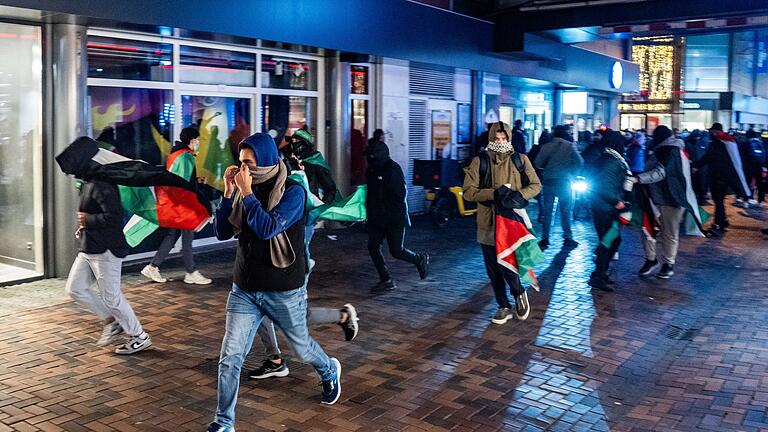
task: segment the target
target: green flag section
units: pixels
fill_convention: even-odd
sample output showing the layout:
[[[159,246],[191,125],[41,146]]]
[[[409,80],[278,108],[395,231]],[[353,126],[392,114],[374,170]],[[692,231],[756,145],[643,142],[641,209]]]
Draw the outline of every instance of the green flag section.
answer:
[[[133,215],[129,221],[123,229],[124,235],[129,246],[134,247],[138,245],[147,237],[157,230],[160,226],[155,223],[151,222],[136,215]]]
[[[611,245],[615,239],[619,236],[620,232],[620,226],[619,221],[613,221],[611,226],[604,236],[600,239],[601,245],[609,249]]]
[[[311,156],[307,158],[301,160],[302,164],[311,164],[323,167],[330,170],[330,166],[324,158],[322,154],[318,151]]]
[[[367,185],[359,185],[354,192],[345,198],[342,198],[338,191],[334,201],[330,204],[324,204],[320,198],[311,193],[308,183],[306,175],[303,171],[298,170],[291,173],[288,177],[303,186],[307,194],[307,201],[306,205],[309,212],[306,225],[314,224],[321,220],[331,220],[339,222],[356,222],[365,221],[367,218],[365,202],[367,194]]]
[[[354,192],[345,198],[336,201],[330,204],[323,204],[311,210],[308,219],[308,223],[315,223],[320,220],[329,220],[341,222],[357,222],[367,220],[366,207],[367,185],[359,185]]]

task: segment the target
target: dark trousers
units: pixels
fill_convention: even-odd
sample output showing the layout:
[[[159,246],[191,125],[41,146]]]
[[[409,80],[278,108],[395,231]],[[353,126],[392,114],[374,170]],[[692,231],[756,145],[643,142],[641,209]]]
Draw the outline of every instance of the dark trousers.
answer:
[[[381,248],[386,237],[390,254],[395,258],[416,265],[418,262],[418,256],[413,252],[404,248],[405,226],[401,225],[387,226],[381,226],[368,224],[368,247],[369,253],[382,281],[390,279],[391,275],[384,259]]]
[[[499,307],[507,308],[511,308],[510,302],[506,292],[506,285],[509,286],[510,293],[514,296],[520,295],[524,292],[519,275],[506,268],[497,262],[495,246],[481,244],[482,253],[487,273],[494,291],[494,294]]]
[[[727,184],[721,182],[713,181],[710,185],[710,189],[715,208],[715,224],[721,227],[723,227],[727,220],[724,201],[728,191],[728,187]]]
[[[549,237],[553,215],[555,197],[558,197],[558,206],[561,218],[561,226],[563,230],[563,239],[572,239],[571,222],[571,212],[573,193],[571,189],[571,184],[569,179],[562,179],[543,183],[540,198],[542,202],[543,218],[542,239],[548,239]]]
[[[607,276],[610,263],[612,258],[618,250],[621,242],[620,234],[607,248],[601,242],[596,251],[597,252],[595,274],[602,276]],[[613,211],[607,211],[604,209],[597,209],[593,207],[592,212],[594,225],[597,233],[598,241],[600,241],[610,229],[616,218]]]
[[[756,199],[760,202],[764,201],[766,193],[766,182],[763,176],[763,166],[760,164],[748,163],[746,169],[746,178],[747,184],[751,186],[754,181],[753,198],[755,190],[757,193]]]
[[[191,273],[195,271],[195,266],[192,245],[194,238],[194,231],[189,230],[169,229],[151,262],[152,265],[159,268],[167,257],[180,236],[182,237],[182,256],[186,272]]]

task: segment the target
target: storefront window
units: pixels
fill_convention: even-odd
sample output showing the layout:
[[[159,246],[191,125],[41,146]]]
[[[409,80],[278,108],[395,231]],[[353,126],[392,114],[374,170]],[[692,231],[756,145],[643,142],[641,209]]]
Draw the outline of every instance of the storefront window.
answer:
[[[368,94],[369,68],[365,66],[355,65],[351,65],[351,94],[363,95]]]
[[[684,75],[684,87],[686,91],[728,91],[729,36],[728,34],[692,36],[686,37],[686,43]]]
[[[215,49],[187,46],[180,46],[180,65],[178,69],[181,83],[209,84],[252,87],[256,85],[255,78],[256,54]]]
[[[90,86],[88,90],[88,100],[91,117],[91,132],[93,137],[105,147],[129,158],[142,160],[155,164],[162,164],[172,145],[173,111],[172,92],[169,90]]]
[[[317,61],[297,59],[279,56],[262,55],[262,86],[268,88],[290,89],[297,90],[317,90]]]
[[[686,130],[692,131],[697,129],[701,130],[705,130],[713,124],[713,111],[707,110],[683,110],[683,113],[680,126],[682,130]]]
[[[290,135],[296,130],[302,127],[307,126],[312,134],[317,138],[316,110],[317,102],[316,98],[296,96],[270,95],[262,95],[262,119],[263,130],[272,132],[279,142],[281,142],[286,133]]]
[[[196,161],[196,168],[198,177],[205,178],[209,186],[221,192],[224,188],[223,173],[228,166],[235,164],[238,159],[238,144],[251,134],[250,114],[250,98],[242,98],[207,96],[191,96],[183,95],[181,100],[182,116],[182,123],[184,127],[192,125],[198,128],[200,135],[200,144]]]
[[[0,23],[0,33],[7,36],[0,38],[0,51],[6,61],[0,62],[0,149],[0,284],[26,278],[41,276],[43,272],[42,207],[42,70],[41,32],[39,27]]]
[[[368,101],[363,99],[352,99],[351,138],[351,156],[350,154],[351,170],[350,181],[353,186],[365,183],[365,172],[366,162],[364,152],[366,146],[367,138],[369,134],[367,129]]]
[[[173,71],[172,60],[173,46],[169,44],[106,37],[90,36],[87,43],[88,61],[88,78],[103,78],[171,82],[173,78]]]

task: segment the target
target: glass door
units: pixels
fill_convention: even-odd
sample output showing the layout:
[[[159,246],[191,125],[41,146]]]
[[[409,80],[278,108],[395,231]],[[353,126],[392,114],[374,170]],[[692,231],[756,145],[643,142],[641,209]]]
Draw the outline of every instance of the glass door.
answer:
[[[42,204],[42,64],[41,31],[40,27],[0,23],[0,46],[5,61],[0,61],[0,163],[0,285],[43,275]]]

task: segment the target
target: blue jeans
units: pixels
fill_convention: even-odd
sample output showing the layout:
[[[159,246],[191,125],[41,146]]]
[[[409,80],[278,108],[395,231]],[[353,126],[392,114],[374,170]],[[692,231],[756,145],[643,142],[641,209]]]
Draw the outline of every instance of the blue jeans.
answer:
[[[244,291],[233,284],[227,303],[226,329],[221,348],[218,377],[218,396],[215,420],[219,425],[233,427],[235,420],[235,410],[242,366],[245,359],[251,348],[254,337],[263,318],[267,317],[281,329],[299,359],[312,365],[324,381],[335,379],[335,368],[330,359],[318,344],[309,336],[306,319],[307,313],[306,286],[290,291],[270,291],[252,292]]]
[[[310,252],[310,244],[315,231],[315,224],[305,225],[305,252],[308,263],[311,257]]]

